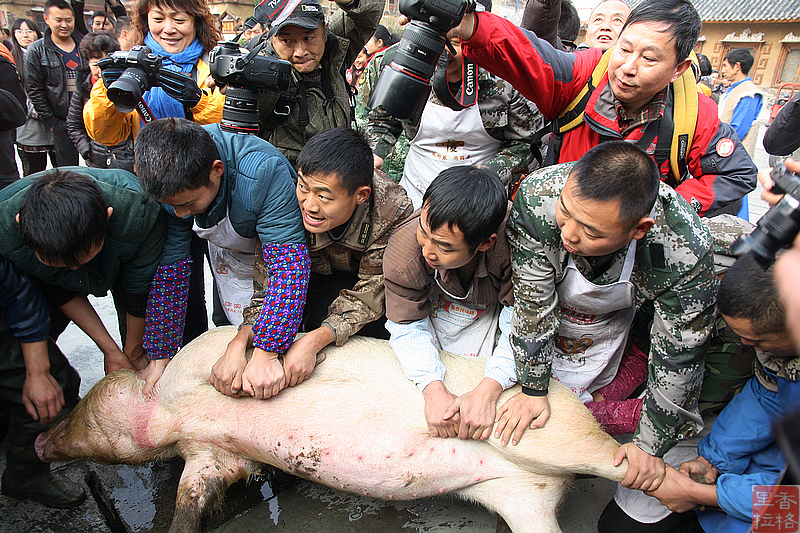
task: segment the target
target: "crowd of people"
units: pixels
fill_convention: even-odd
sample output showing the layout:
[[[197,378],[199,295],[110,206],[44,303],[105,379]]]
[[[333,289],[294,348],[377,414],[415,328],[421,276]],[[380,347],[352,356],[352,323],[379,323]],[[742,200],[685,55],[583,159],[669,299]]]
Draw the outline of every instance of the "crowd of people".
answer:
[[[752,162],[765,95],[748,76],[754,56],[735,48],[723,58],[718,72],[728,86],[721,92],[707,57],[693,53],[702,24],[690,0],[646,0],[632,9],[621,0],[601,0],[588,19],[585,42],[576,44],[581,22],[570,0],[528,0],[521,27],[493,13],[487,0],[450,31],[420,115],[401,119],[369,101],[377,80],[398,54],[398,38],[381,25],[383,0],[340,0],[329,17],[318,0],[299,0],[240,36],[240,45],[292,65],[288,93],[260,92],[257,133],[249,136],[221,126],[227,91],[211,77],[209,53],[223,37],[205,0],[138,0],[131,16],[117,0],[85,21],[82,3],[46,0],[44,33],[28,18],[14,21],[8,54],[0,47],[0,236],[0,400],[9,420],[2,494],[58,507],[78,506],[86,497],[82,487],[53,476],[34,451],[36,437],[77,403],[80,378],[55,342],[70,321],[82,329],[104,353],[105,371],[137,370],[148,396],[179,348],[208,329],[206,300],[215,326],[233,324],[240,329],[212,369],[208,380],[221,394],[268,399],[311,378],[328,345],[342,346],[355,334],[387,339],[406,375],[421,391],[429,433],[436,438],[491,439],[510,446],[548,423],[551,379],[571,388],[610,434],[633,434],[614,459],[628,471],[598,523],[599,531],[746,531],[752,515],[751,486],[776,483],[785,462],[768,425],[799,404],[796,303],[780,301],[772,274],[749,255],[734,260],[729,244],[754,230],[740,206],[759,178],[768,190],[771,179]],[[143,112],[120,110],[110,88],[124,73],[109,57],[142,44],[160,59],[164,81],[142,91]],[[456,397],[447,387],[439,350],[486,359],[485,376],[471,391]],[[800,147],[800,114],[797,97],[780,112],[763,141],[768,152],[787,156]],[[122,345],[116,343],[86,297],[111,291]],[[204,260],[213,274],[213,294],[203,291]],[[520,392],[499,404],[500,393],[518,383]],[[800,162],[787,158],[787,171],[800,173]]]

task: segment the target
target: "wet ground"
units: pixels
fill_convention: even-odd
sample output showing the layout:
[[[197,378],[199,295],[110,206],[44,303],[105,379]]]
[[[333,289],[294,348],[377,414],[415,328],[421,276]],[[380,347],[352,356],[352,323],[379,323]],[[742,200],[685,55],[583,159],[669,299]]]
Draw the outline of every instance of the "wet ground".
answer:
[[[446,497],[405,502],[389,502],[348,494],[306,481],[282,483],[258,477],[247,484],[241,482],[230,488],[223,507],[205,523],[204,531],[218,533],[281,532],[304,533],[387,533],[415,531],[422,532],[506,533],[510,530],[497,516],[478,506]],[[0,495],[0,533],[56,533],[89,532],[112,533],[167,532],[172,517],[175,494],[183,463],[177,459],[169,462],[135,467],[121,465],[105,466],[79,461],[55,466],[58,474],[85,485],[89,497],[80,507],[70,510],[51,510],[32,502],[13,500]],[[575,480],[559,511],[559,523],[565,533],[587,533],[596,531],[596,523],[605,505],[613,496],[615,483],[601,478]],[[77,327],[71,324],[58,341],[59,346],[82,375],[81,395],[103,376],[102,354]],[[111,297],[90,299],[109,330],[118,341],[116,317]],[[749,195],[751,221],[756,221],[768,208],[759,197],[760,187]],[[755,160],[760,169],[768,166],[767,157],[759,141]],[[207,293],[210,293],[210,273],[206,271]],[[0,458],[0,471],[5,467],[4,453]]]

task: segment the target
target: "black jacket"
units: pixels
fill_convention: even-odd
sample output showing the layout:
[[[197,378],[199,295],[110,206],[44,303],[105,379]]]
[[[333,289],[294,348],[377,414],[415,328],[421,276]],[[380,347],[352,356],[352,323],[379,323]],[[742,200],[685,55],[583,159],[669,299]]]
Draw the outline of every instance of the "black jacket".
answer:
[[[89,166],[99,168],[119,168],[133,172],[134,164],[133,142],[132,137],[116,145],[110,147],[93,140],[88,135],[83,118],[83,109],[89,98],[92,87],[90,68],[81,66],[76,71],[78,82],[70,103],[67,118],[67,129],[73,144]]]
[[[50,319],[48,307],[38,286],[26,275],[17,270],[10,261],[0,255],[0,315],[5,319],[10,336],[14,337],[21,342],[36,342],[46,339],[50,328]]]
[[[800,92],[797,92],[793,98],[783,106],[776,116],[764,135],[763,144],[766,151],[770,154],[782,156],[790,155],[800,147]]]
[[[39,117],[48,127],[52,127],[58,120],[65,121],[69,108],[69,95],[67,87],[66,70],[57,47],[53,42],[51,36],[51,31],[48,27],[43,38],[36,41],[28,47],[25,57],[25,90]],[[80,42],[80,37],[76,32],[71,36],[77,48]],[[85,67],[85,61],[79,53],[81,64]]]

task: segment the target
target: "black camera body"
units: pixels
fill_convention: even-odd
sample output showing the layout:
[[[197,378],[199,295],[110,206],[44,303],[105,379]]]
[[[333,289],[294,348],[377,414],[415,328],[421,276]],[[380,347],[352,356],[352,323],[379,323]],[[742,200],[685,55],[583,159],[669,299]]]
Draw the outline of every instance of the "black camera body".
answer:
[[[409,19],[423,22],[439,30],[439,32],[446,34],[449,30],[457,26],[471,5],[474,10],[475,2],[471,2],[462,0],[400,0],[399,7],[400,12],[408,17]]]
[[[737,256],[749,252],[753,254],[755,258],[764,268],[768,268],[775,260],[775,254],[782,248],[789,248],[800,230],[800,176],[788,170],[783,163],[774,166],[771,172],[771,177],[774,184],[770,192],[784,195],[780,201],[769,209],[765,215],[761,217],[752,233],[737,240],[731,247],[731,251]]]
[[[476,4],[475,0],[400,0],[399,11],[413,20],[404,31],[397,49],[389,65],[384,68],[374,88],[369,104],[370,109],[381,107],[390,115],[399,119],[410,119],[414,124],[418,124],[431,90],[430,82],[440,56],[444,50],[447,32],[458,25],[466,12],[474,10]]]
[[[256,134],[259,128],[257,103],[260,92],[267,91],[287,93],[291,82],[291,64],[286,61],[257,54],[267,41],[245,54],[236,42],[222,41],[210,52],[209,63],[212,76],[218,85],[227,85],[221,123],[222,129],[238,133]]]
[[[125,113],[132,111],[140,100],[143,94],[152,87],[159,85],[158,75],[162,65],[162,59],[151,51],[147,46],[141,45],[132,46],[131,51],[116,51],[109,56],[112,61],[111,66],[124,69],[120,77],[107,88],[108,97],[118,110]]]

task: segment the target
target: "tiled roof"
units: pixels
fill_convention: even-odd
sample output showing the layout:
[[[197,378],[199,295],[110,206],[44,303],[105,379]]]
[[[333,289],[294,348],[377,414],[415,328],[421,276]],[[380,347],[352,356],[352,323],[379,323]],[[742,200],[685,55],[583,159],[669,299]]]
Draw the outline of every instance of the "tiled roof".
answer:
[[[746,22],[769,21],[800,21],[800,0],[771,0],[750,2],[746,0],[693,0],[694,5],[704,22],[736,22],[741,21]],[[633,7],[646,0],[628,0],[629,5]]]

